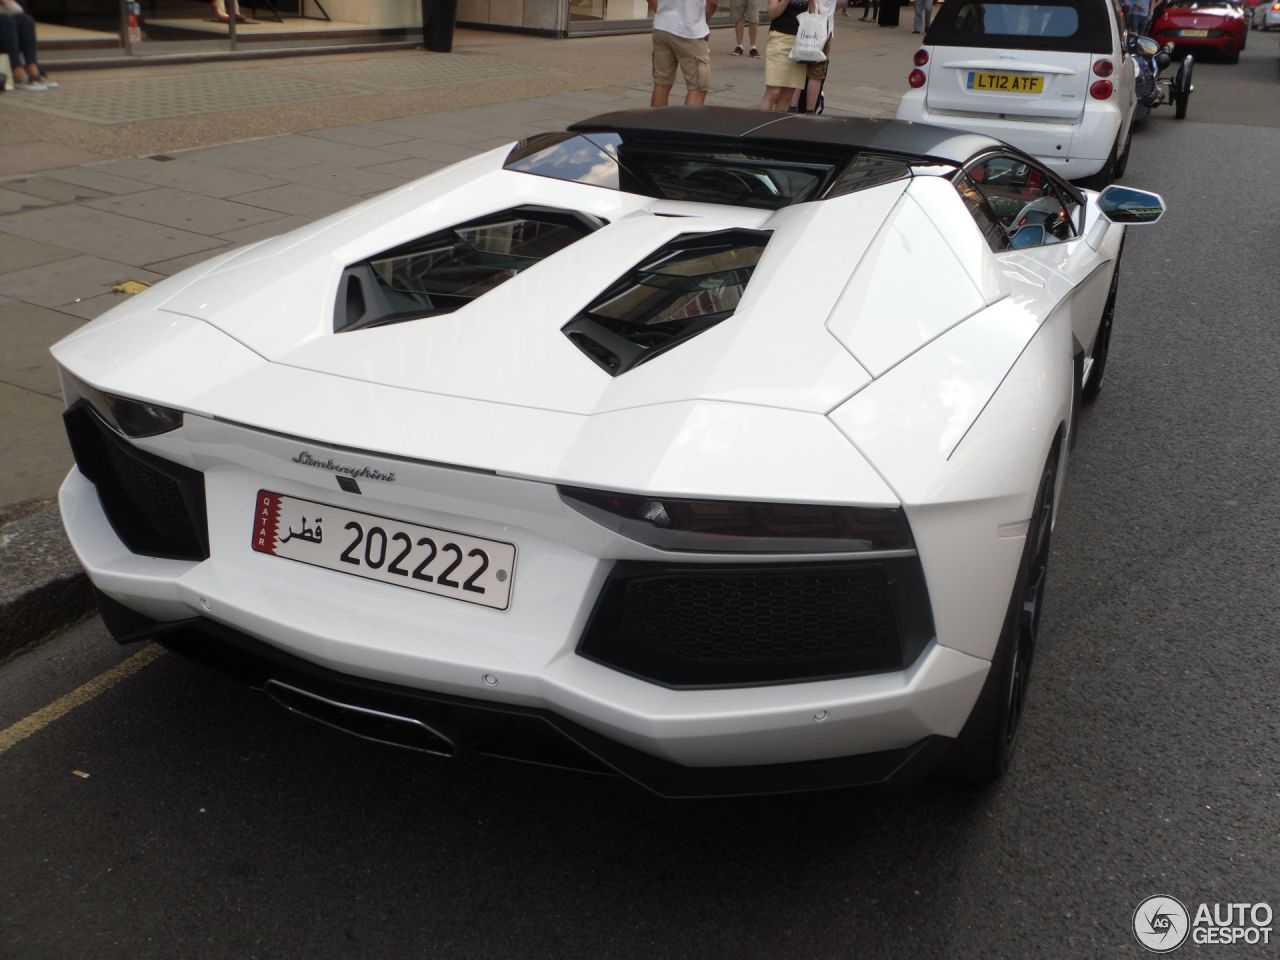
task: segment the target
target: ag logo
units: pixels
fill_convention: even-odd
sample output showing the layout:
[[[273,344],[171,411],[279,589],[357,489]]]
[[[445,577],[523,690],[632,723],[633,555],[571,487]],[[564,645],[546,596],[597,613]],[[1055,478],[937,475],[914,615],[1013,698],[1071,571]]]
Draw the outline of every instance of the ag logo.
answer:
[[[1132,922],[1135,935],[1139,943],[1151,952],[1162,953],[1171,952],[1183,944],[1187,938],[1190,925],[1188,912],[1183,904],[1175,898],[1163,894],[1146,898],[1140,903],[1134,913]]]

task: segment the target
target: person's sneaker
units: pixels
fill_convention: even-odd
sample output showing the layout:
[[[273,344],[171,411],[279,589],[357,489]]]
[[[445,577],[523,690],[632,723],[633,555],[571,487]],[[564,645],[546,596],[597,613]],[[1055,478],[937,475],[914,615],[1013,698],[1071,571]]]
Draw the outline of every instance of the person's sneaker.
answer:
[[[50,79],[46,76],[42,76],[39,81],[44,85],[46,89],[52,90],[60,87],[59,83]]]
[[[23,91],[34,92],[42,92],[48,89],[46,84],[38,81],[26,80],[27,81],[15,83],[15,89]]]
[[[750,57],[755,58],[760,58],[760,53],[756,47],[752,47],[749,53]]]

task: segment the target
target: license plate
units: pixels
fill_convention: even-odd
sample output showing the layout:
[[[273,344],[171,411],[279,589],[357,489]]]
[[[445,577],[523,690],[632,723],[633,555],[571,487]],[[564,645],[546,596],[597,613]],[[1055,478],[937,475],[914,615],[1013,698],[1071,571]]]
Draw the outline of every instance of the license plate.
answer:
[[[516,550],[511,544],[341,508],[260,489],[257,496],[251,546],[255,551],[381,582],[503,610],[509,605]]]
[[[1180,35],[1184,37],[1196,37],[1201,38],[1208,37],[1209,33],[1209,29],[1184,29],[1180,31]]]
[[[973,90],[1022,93],[1038,95],[1043,93],[1045,76],[1033,74],[969,71],[967,75],[967,88]]]

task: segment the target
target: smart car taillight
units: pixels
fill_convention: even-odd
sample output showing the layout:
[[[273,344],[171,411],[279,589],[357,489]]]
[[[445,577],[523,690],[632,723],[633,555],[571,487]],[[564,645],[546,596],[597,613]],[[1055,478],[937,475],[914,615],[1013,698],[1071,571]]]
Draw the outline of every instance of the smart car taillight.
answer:
[[[1095,75],[1104,78],[1111,76],[1115,67],[1110,59],[1099,59],[1093,63],[1092,68]]]
[[[924,86],[926,82],[926,75],[924,71],[917,68],[911,71],[908,78],[909,85],[913,88],[918,88]]]
[[[620,493],[561,486],[559,492],[563,502],[592,520],[628,538],[663,549],[690,552],[743,553],[835,553],[914,549],[913,539],[901,508],[865,507],[690,499]]]
[[[1113,84],[1107,80],[1098,80],[1090,88],[1090,94],[1094,99],[1103,100],[1110,98],[1114,90]]]
[[[913,55],[913,64],[917,67],[924,67],[929,61],[929,55],[926,49],[920,49]]]

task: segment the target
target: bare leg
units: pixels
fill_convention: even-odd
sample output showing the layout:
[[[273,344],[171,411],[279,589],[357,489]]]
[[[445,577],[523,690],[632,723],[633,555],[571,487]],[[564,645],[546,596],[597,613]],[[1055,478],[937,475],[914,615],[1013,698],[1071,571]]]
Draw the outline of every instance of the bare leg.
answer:
[[[685,105],[698,105],[705,103],[706,91],[693,88],[688,88],[685,100]]]
[[[740,19],[735,22],[734,28],[735,34],[736,46],[740,49],[743,43],[744,29],[744,21]],[[754,35],[754,23],[751,28]]]
[[[671,88],[671,84],[661,85],[655,84],[651,98],[651,107],[660,107],[668,105]]]
[[[750,45],[752,49],[757,48],[757,33],[758,25],[756,21],[753,21],[748,24],[750,40]]]

